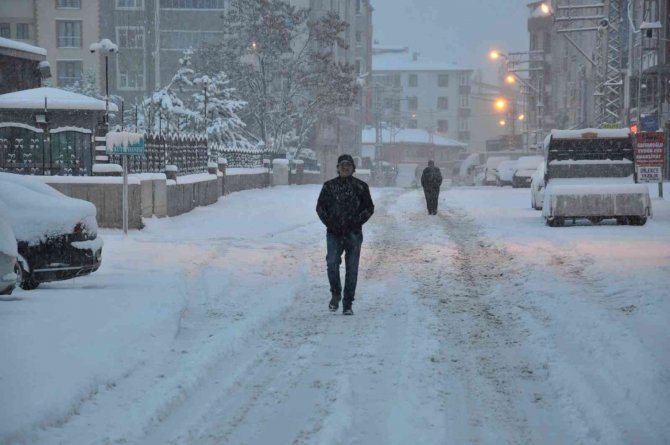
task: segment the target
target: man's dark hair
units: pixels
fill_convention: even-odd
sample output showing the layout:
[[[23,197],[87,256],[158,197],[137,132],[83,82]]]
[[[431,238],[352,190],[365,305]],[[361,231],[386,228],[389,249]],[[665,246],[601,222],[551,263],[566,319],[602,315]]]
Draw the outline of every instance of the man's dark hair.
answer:
[[[435,164],[433,160],[429,160],[428,162],[428,166],[432,166],[431,167],[435,165],[433,164]]]
[[[355,172],[355,165],[354,160],[352,156],[348,154],[343,154],[339,156],[337,161],[338,165],[343,161],[348,162],[351,164]]]

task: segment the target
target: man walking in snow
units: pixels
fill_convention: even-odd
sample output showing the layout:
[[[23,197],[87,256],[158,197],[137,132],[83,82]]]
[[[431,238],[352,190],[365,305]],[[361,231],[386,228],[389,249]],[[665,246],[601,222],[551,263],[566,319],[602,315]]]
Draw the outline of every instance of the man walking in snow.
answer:
[[[374,205],[372,201],[368,185],[364,182],[352,176],[355,169],[353,158],[347,154],[343,154],[338,158],[337,171],[339,176],[324,183],[317,204],[316,211],[320,219],[327,229],[327,269],[331,295],[329,309],[333,312],[337,311],[342,295],[342,289],[340,277],[341,254],[345,253],[345,280],[343,306],[343,315],[353,315],[352,306],[356,287],[360,254],[363,239],[362,226],[367,222],[374,212]]]
[[[434,166],[434,160],[430,160],[427,167],[423,170],[421,178],[421,184],[424,190],[427,207],[429,215],[437,215],[438,199],[441,185],[443,180],[440,169]]]

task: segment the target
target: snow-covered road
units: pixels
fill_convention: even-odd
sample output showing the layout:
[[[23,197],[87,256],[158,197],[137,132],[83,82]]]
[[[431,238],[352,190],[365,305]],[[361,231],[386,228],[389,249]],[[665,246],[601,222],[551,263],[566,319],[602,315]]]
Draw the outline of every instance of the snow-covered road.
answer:
[[[96,274],[68,282],[47,284],[32,292],[17,291],[8,301],[0,301],[0,443],[71,444],[595,444],[670,444],[670,324],[670,202],[654,199],[655,218],[642,227],[608,225],[549,228],[529,205],[528,190],[488,187],[451,189],[440,196],[440,215],[428,217],[420,189],[372,189],[377,211],[366,228],[354,317],[328,313],[329,292],[325,270],[325,232],[314,212],[319,186],[293,186],[236,193],[181,217],[147,221],[147,228],[124,240],[118,231],[104,231],[103,266]]]

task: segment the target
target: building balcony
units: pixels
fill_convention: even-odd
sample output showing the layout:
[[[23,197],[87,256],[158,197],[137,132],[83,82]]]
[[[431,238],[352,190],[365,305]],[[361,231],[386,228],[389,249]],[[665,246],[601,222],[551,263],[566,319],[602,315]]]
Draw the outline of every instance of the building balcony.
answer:
[[[469,85],[460,85],[459,88],[459,94],[464,95],[469,95],[471,92],[471,86]]]
[[[471,108],[460,107],[458,111],[458,116],[461,118],[469,118],[471,115]]]

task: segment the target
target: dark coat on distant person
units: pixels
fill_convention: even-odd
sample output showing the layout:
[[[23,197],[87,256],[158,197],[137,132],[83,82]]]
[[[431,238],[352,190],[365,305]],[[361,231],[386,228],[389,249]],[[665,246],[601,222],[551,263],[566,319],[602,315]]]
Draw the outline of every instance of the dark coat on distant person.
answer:
[[[363,224],[367,222],[374,213],[374,207],[368,185],[363,181],[352,176],[347,177],[338,177],[324,183],[318,200],[316,209],[318,216],[329,232],[338,235],[342,235],[361,230]]]
[[[441,185],[443,180],[440,169],[434,166],[427,166],[423,171],[421,178],[421,185],[425,190],[438,191]]]

